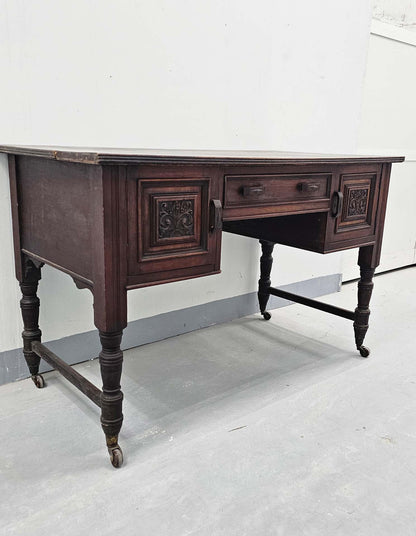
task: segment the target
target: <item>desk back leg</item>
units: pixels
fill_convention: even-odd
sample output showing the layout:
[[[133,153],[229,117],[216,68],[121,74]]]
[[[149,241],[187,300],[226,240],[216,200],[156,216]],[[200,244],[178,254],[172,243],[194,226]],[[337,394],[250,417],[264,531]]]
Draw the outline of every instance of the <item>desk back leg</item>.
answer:
[[[41,278],[41,263],[36,263],[26,257],[22,257],[22,274],[19,282],[22,294],[20,304],[24,327],[22,334],[23,342],[23,353],[31,375],[32,380],[38,389],[44,387],[44,382],[43,378],[39,373],[40,358],[32,350],[32,341],[41,341],[41,331],[38,326],[40,301],[37,295],[38,282]]]
[[[271,318],[271,314],[265,310],[270,296],[270,290],[271,282],[270,277],[273,261],[272,252],[273,254],[274,243],[264,240],[260,240],[262,251],[262,255],[260,259],[260,278],[258,284],[258,298],[260,311],[266,321]]]
[[[358,304],[355,310],[354,329],[356,346],[362,357],[368,357],[370,353],[369,349],[363,345],[364,339],[368,329],[370,313],[369,305],[373,288],[373,278],[376,267],[378,263],[378,259],[375,255],[374,246],[368,246],[366,247],[361,247],[359,253],[360,279],[358,283]]]

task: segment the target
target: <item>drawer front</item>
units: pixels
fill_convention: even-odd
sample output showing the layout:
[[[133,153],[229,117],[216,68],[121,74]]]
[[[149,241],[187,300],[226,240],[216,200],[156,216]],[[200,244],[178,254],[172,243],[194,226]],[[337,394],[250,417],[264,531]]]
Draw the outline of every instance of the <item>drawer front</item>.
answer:
[[[215,219],[213,198],[218,197],[218,182],[215,178],[194,172],[192,177],[189,172],[166,178],[162,177],[143,176],[130,178],[128,186],[129,192],[129,215],[128,219],[129,247],[129,285],[144,285],[219,272],[219,254],[221,231],[213,227]]]
[[[329,199],[331,179],[331,174],[318,173],[320,174],[281,174],[259,175],[229,175],[225,177],[224,208],[233,207],[254,206],[323,199]]]

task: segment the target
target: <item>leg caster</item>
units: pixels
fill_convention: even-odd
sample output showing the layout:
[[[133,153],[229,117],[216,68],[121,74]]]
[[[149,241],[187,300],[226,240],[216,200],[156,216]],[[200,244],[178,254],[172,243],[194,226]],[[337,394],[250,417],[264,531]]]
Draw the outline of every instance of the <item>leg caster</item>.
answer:
[[[115,447],[117,448],[109,449],[110,456],[110,460],[114,468],[119,468],[122,466],[123,462],[123,455],[122,451],[120,447]]]
[[[32,375],[31,378],[36,387],[40,389],[44,387],[46,384],[42,375],[40,374],[34,374],[36,375]]]
[[[120,468],[123,464],[123,453],[116,439],[116,443],[111,446],[107,446],[110,457],[110,461],[114,468]]]
[[[269,291],[271,283],[270,276],[273,261],[272,252],[273,254],[274,243],[264,240],[260,240],[262,251],[262,255],[260,259],[260,278],[258,284],[258,297],[260,312],[265,320],[270,320],[272,314],[266,310],[267,303],[270,295]]]
[[[360,350],[359,351],[361,356],[365,358],[369,357],[370,353],[370,349],[365,346],[362,345],[356,349]]]

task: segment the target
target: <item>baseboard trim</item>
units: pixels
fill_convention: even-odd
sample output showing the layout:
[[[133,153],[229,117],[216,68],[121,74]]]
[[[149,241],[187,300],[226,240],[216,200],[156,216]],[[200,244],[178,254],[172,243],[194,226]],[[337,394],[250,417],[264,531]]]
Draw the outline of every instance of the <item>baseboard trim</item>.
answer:
[[[253,292],[247,294],[215,301],[130,322],[124,333],[122,346],[124,350],[182,334],[213,325],[226,322],[258,312],[257,293]],[[100,350],[98,335],[96,331],[90,331],[51,341],[44,341],[51,350],[71,365],[96,358]],[[286,285],[281,287],[289,292],[300,294],[312,298],[340,291],[342,274],[333,274]],[[20,347],[12,350],[0,352],[0,385],[29,377],[28,370]],[[291,304],[287,301],[271,295],[268,309],[275,309]],[[41,372],[51,370],[47,363],[41,362]]]

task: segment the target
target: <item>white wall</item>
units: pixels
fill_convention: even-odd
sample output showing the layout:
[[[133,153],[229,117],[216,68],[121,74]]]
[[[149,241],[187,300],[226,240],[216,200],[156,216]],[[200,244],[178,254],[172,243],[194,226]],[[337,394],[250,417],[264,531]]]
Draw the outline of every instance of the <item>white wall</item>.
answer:
[[[318,4],[304,0],[288,2],[235,0],[112,1],[74,0],[70,2],[10,0],[0,0],[0,34],[2,41],[0,64],[0,143],[184,148],[269,149],[327,152],[354,152],[356,147],[370,19],[370,3],[362,0],[343,1],[323,0]],[[258,274],[258,248],[255,241],[224,235],[222,275],[129,292],[129,319],[137,318],[254,291]],[[88,292],[77,290],[67,276],[45,268],[40,294],[42,305],[41,323],[46,340],[92,329],[91,298]],[[7,321],[0,334],[0,351],[19,346],[20,322],[16,309],[17,291],[12,271],[11,232],[4,159],[0,168],[1,202],[0,210],[1,270],[2,314]],[[274,271],[274,281],[279,284],[340,272],[340,255],[322,256],[281,248],[277,255],[279,269]]]
[[[373,0],[373,18],[377,20],[416,32],[416,2],[413,0]]]
[[[381,260],[378,272],[416,263],[416,213],[414,206],[416,194],[416,34],[407,30],[376,22],[372,26],[363,97],[362,117],[360,126],[358,150],[362,153],[406,155],[405,163],[393,165],[389,195]],[[343,253],[342,271],[345,280],[357,277],[356,260],[356,251],[350,250]]]

